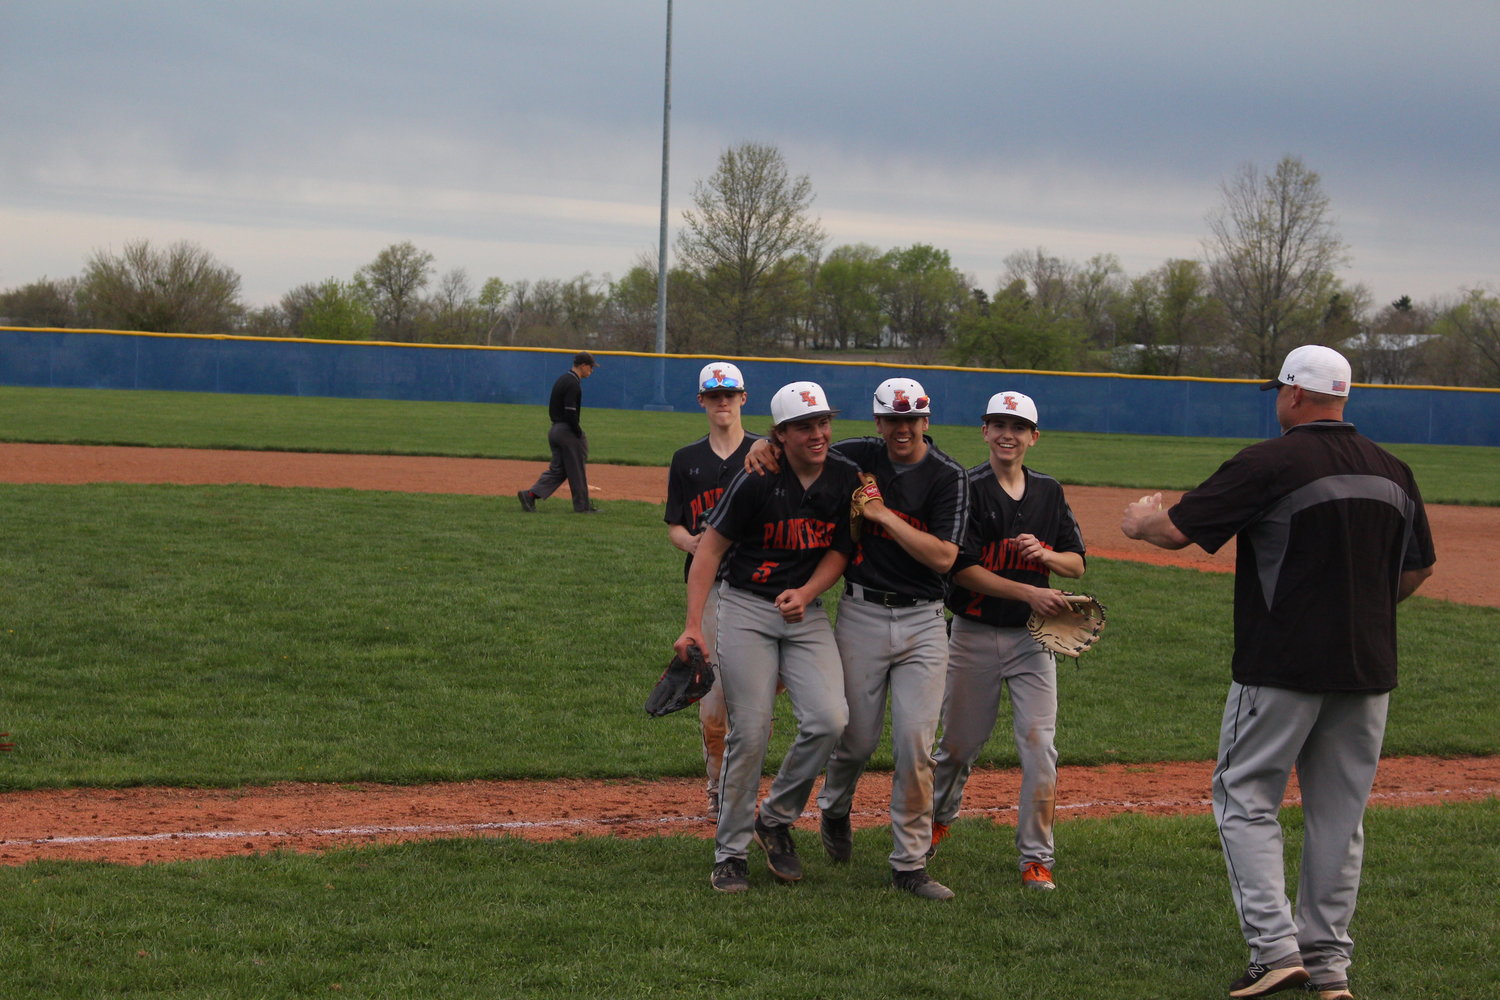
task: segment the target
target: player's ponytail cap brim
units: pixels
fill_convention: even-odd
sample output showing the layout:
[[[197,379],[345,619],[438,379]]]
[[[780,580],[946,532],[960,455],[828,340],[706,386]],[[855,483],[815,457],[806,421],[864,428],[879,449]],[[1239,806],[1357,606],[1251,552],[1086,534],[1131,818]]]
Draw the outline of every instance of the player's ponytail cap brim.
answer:
[[[773,424],[778,427],[787,423],[827,415],[836,415],[839,411],[829,405],[827,395],[819,384],[809,381],[797,381],[781,387],[773,396],[771,402],[771,412]]]
[[[1034,427],[1039,427],[1037,407],[1031,397],[1017,391],[1003,391],[993,395],[988,402],[984,419],[988,421],[993,418],[1002,417],[1015,417],[1029,422]]]
[[[1321,345],[1307,345],[1293,349],[1286,357],[1277,378],[1261,384],[1261,391],[1276,389],[1282,386],[1298,386],[1309,391],[1327,395],[1345,397],[1349,395],[1352,374],[1349,362],[1337,351]]]

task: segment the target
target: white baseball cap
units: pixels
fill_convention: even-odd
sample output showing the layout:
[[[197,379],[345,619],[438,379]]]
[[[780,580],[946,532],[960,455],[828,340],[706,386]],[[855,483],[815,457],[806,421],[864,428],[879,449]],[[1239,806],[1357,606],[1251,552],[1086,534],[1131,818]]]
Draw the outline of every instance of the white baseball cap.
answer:
[[[877,416],[930,416],[930,399],[919,382],[909,378],[898,377],[885,380],[874,391],[873,414]]]
[[[1351,369],[1349,362],[1338,352],[1325,346],[1307,345],[1293,349],[1286,357],[1277,378],[1260,385],[1261,390],[1278,389],[1281,385],[1299,386],[1306,390],[1333,396],[1347,397],[1350,391]]]
[[[725,389],[744,391],[745,387],[743,376],[737,366],[727,362],[715,361],[704,366],[699,374],[697,392],[706,392]]]
[[[778,427],[788,422],[837,413],[828,403],[827,397],[821,386],[812,381],[797,381],[784,386],[777,391],[771,401],[771,412],[774,425]]]
[[[993,395],[988,402],[985,415],[985,420],[995,417],[1016,417],[1029,422],[1035,427],[1039,426],[1037,409],[1033,400],[1027,395],[1014,391],[1003,391]]]

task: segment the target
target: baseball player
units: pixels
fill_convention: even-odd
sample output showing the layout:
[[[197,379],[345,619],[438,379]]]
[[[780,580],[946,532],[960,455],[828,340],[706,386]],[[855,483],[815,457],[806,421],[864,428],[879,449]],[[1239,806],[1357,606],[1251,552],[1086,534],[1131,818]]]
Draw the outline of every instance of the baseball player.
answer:
[[[1261,997],[1300,985],[1323,1000],[1352,1000],[1348,978],[1353,948],[1349,930],[1358,895],[1363,857],[1363,816],[1381,752],[1391,690],[1397,685],[1396,607],[1430,576],[1436,557],[1425,509],[1411,469],[1343,419],[1352,383],[1348,359],[1326,346],[1306,345],[1289,352],[1278,376],[1260,387],[1276,393],[1275,410],[1283,435],[1245,447],[1167,510],[1156,493],[1126,507],[1121,526],[1124,535],[1173,550],[1196,544],[1211,553],[1237,535],[1232,676],[1222,718],[1212,800],[1236,909],[1251,957],[1246,972],[1228,986],[1230,997]],[[1295,909],[1287,896],[1279,810],[1293,767],[1300,781],[1304,827]]]
[[[848,862],[852,851],[851,811],[856,785],[879,742],[889,700],[894,761],[890,814],[894,847],[889,856],[894,886],[926,899],[951,899],[955,893],[929,876],[925,867],[932,829],[932,748],[941,708],[948,661],[946,619],[943,610],[945,577],[960,549],[969,510],[964,468],[937,448],[926,435],[931,411],[929,397],[919,382],[906,377],[882,381],[873,394],[873,413],[878,436],[840,441],[833,447],[873,475],[882,496],[865,504],[857,555],[847,568],[835,633],[841,656],[850,721],[832,755],[818,799],[823,844],[834,862]]]
[[[762,438],[743,429],[741,412],[748,395],[740,369],[727,362],[712,362],[701,369],[697,385],[697,401],[707,414],[708,434],[675,452],[670,463],[665,515],[670,542],[687,554],[683,571],[686,580],[708,514],[718,502],[727,484],[743,466],[745,454],[753,442]],[[718,818],[720,777],[728,722],[722,685],[716,684],[699,702],[699,715],[707,782],[708,815]],[[718,596],[711,590],[703,614],[704,637],[712,645]]]
[[[933,849],[943,839],[960,810],[965,783],[996,722],[1002,687],[1010,689],[1013,727],[1022,773],[1016,840],[1023,887],[1055,890],[1053,829],[1057,755],[1054,743],[1057,707],[1055,656],[1034,641],[1024,626],[1032,610],[1056,615],[1069,607],[1061,592],[1048,587],[1050,573],[1077,579],[1085,571],[1085,548],[1081,532],[1057,480],[1025,467],[1026,454],[1040,439],[1035,401],[1020,392],[1006,391],[990,397],[981,429],[990,458],[967,472],[971,507],[965,543],[955,562],[947,605],[953,613],[941,739],[935,756]]]
[[[770,870],[783,881],[799,881],[803,871],[790,832],[848,719],[838,651],[820,595],[840,577],[854,548],[849,529],[849,498],[859,481],[855,464],[829,451],[834,411],[819,384],[803,381],[781,387],[772,398],[773,436],[786,454],[781,472],[768,476],[739,471],[710,513],[688,572],[686,627],[674,646],[683,655],[690,644],[713,649],[728,713],[712,886],[723,893],[748,890],[747,852],[752,837],[764,848]],[[778,680],[786,686],[799,730],[764,800],[756,804]],[[715,643],[706,643],[702,619],[709,593],[720,573]]]

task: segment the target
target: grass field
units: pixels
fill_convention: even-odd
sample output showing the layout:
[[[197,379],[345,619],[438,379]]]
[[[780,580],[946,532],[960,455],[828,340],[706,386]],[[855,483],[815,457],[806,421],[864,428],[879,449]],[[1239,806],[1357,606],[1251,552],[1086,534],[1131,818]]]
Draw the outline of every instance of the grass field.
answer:
[[[1011,830],[978,820],[961,823],[933,867],[960,896],[937,905],[888,889],[883,865],[889,838],[878,829],[856,835],[854,864],[838,869],[811,857],[803,884],[781,886],[757,862],[749,894],[726,899],[707,888],[707,845],[694,838],[596,839],[541,845],[514,839],[435,842],[397,847],[126,868],[103,865],[44,863],[0,870],[0,964],[4,995],[18,997],[279,998],[283,997],[706,998],[958,998],[1218,998],[1245,962],[1212,823],[1207,817],[1126,818],[1064,822],[1058,829],[1060,890],[1031,894],[1016,887]],[[1493,896],[1500,808],[1495,801],[1435,808],[1371,810],[1353,986],[1361,1000],[1472,1000],[1493,995],[1492,944],[1500,932]],[[1297,844],[1300,812],[1290,808],[1284,817]]]
[[[151,784],[226,785],[288,779],[418,781],[438,778],[691,775],[699,770],[692,713],[648,720],[639,707],[681,622],[680,559],[664,540],[660,505],[617,502],[583,534],[487,498],[325,490],[100,485],[0,487],[0,728],[14,732],[20,751],[0,756],[0,788]],[[1218,997],[1245,961],[1209,819],[1124,817],[1059,825],[1059,893],[1023,895],[1015,886],[1011,829],[965,820],[934,868],[961,896],[938,907],[885,888],[885,831],[860,832],[855,866],[837,872],[811,858],[806,884],[776,887],[760,868],[745,899],[724,899],[707,889],[708,846],[695,837],[534,844],[505,838],[130,868],[49,861],[0,870],[0,997],[492,996],[497,997]],[[1094,560],[1085,579],[1112,612],[1101,647],[1060,672],[1062,763],[1211,758],[1227,674],[1229,579],[1191,571]],[[0,390],[0,427],[9,439],[62,440],[538,457],[544,429],[532,409],[265,398]],[[1361,999],[1486,997],[1493,982],[1487,956],[1500,932],[1493,896],[1500,805],[1371,811],[1355,985]],[[1387,753],[1500,753],[1500,709],[1491,646],[1500,611],[1415,598],[1402,606],[1403,683],[1393,699]],[[649,463],[702,428],[694,414],[609,414],[589,422],[598,459]],[[1493,469],[1469,487],[1455,474],[1452,488],[1475,503],[1500,492]],[[1132,457],[1130,476],[1167,476],[1172,466]],[[1003,731],[981,765],[1015,763]],[[1058,457],[1088,444],[1048,435]],[[1457,465],[1438,449],[1433,469]]]

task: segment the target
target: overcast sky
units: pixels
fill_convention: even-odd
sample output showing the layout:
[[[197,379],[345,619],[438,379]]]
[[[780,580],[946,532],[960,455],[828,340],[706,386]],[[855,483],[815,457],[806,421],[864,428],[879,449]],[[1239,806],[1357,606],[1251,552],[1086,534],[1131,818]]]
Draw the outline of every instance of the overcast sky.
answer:
[[[996,287],[1007,254],[1038,247],[1075,262],[1111,252],[1134,277],[1174,257],[1201,257],[1207,215],[1221,203],[1220,186],[1248,162],[1267,172],[1288,153],[1319,173],[1353,260],[1341,277],[1368,286],[1378,305],[1406,293],[1421,301],[1500,282],[1500,4],[1493,0],[1252,0],[1010,3],[990,0],[674,0],[670,200],[673,239],[696,182],[710,175],[723,148],[748,139],[777,145],[793,173],[810,176],[828,246],[935,244],[987,291]],[[658,245],[666,0],[299,0],[3,0],[0,20],[0,289],[81,273],[90,254],[138,239],[195,241],[242,275],[245,300],[263,306],[299,284],[350,275],[387,245],[406,239],[435,255],[438,273],[463,267],[473,281],[619,276]]]

